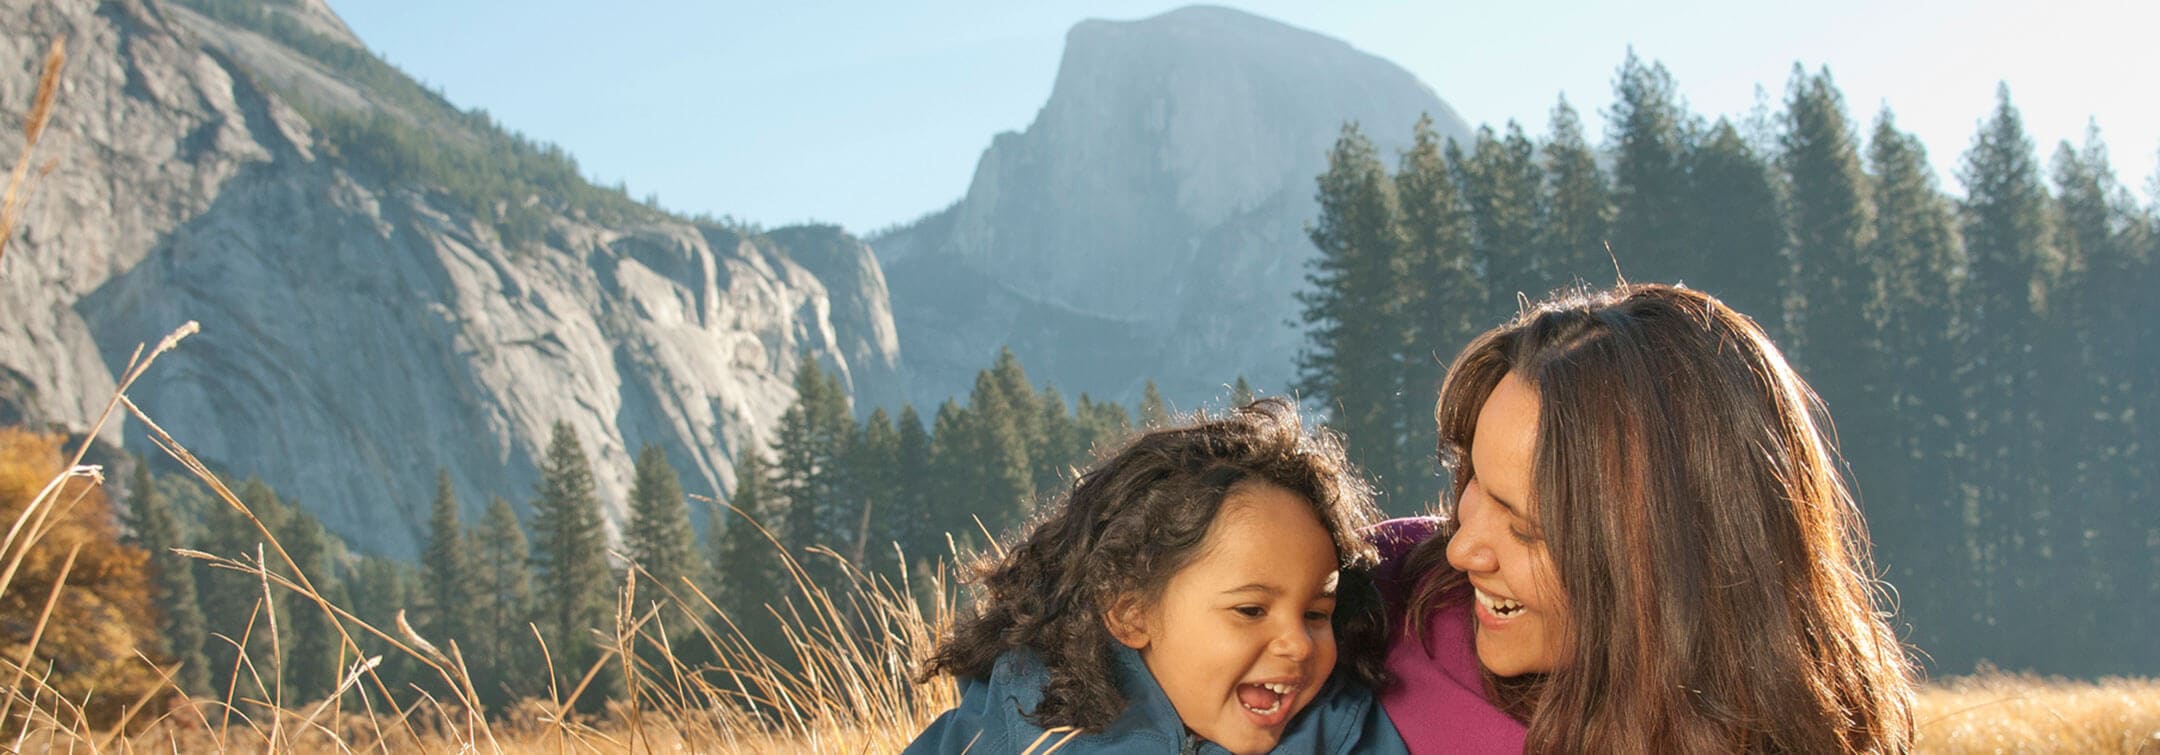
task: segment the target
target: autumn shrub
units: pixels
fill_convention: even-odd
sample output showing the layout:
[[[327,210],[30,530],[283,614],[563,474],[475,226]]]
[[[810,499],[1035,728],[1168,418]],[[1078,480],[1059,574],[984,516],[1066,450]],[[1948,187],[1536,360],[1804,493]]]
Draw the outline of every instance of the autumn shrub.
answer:
[[[0,427],[0,523],[18,523],[13,543],[27,546],[0,602],[0,674],[12,679],[12,713],[21,714],[28,705],[42,703],[43,708],[78,706],[89,727],[111,727],[126,707],[160,694],[163,680],[149,662],[161,660],[146,571],[147,552],[119,543],[115,512],[95,477],[62,474],[68,470],[64,436]],[[25,519],[23,510],[53,483],[59,486],[46,496],[49,504]]]

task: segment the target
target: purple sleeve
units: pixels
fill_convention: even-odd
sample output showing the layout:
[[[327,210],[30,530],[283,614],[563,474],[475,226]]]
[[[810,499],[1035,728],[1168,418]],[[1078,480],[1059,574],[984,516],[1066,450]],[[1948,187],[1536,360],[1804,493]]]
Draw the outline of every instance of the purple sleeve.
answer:
[[[1393,519],[1371,526],[1360,533],[1377,548],[1379,555],[1379,563],[1373,572],[1374,581],[1388,607],[1391,620],[1400,618],[1399,611],[1404,599],[1409,593],[1411,580],[1405,579],[1401,572],[1405,560],[1416,545],[1434,536],[1439,530],[1440,520],[1435,517],[1425,516]]]

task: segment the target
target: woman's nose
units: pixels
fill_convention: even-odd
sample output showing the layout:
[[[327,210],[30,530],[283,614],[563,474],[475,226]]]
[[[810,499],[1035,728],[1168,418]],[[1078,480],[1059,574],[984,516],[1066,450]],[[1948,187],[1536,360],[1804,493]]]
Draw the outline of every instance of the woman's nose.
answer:
[[[1460,525],[1448,543],[1446,553],[1449,564],[1458,570],[1468,573],[1481,573],[1493,571],[1498,567],[1496,557],[1487,539],[1488,534],[1481,526],[1481,517],[1468,516],[1464,511],[1458,513]]]

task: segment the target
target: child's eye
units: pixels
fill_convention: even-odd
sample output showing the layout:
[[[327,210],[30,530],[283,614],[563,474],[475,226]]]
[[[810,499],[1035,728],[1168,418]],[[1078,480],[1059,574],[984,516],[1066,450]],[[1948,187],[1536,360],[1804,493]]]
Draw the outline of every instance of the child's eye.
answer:
[[[1255,605],[1241,605],[1233,608],[1232,610],[1243,616],[1250,618],[1260,618],[1265,616],[1266,612],[1265,608]]]
[[[1332,612],[1323,610],[1313,610],[1305,612],[1305,617],[1308,621],[1317,622],[1326,622],[1331,620]]]

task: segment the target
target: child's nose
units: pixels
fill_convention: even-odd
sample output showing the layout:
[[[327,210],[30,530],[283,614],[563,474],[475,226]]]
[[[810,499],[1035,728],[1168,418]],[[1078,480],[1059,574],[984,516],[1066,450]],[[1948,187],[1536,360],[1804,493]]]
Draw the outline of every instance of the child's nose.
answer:
[[[1272,651],[1278,655],[1294,661],[1303,661],[1313,653],[1314,642],[1308,630],[1303,625],[1287,627],[1276,636],[1272,643]]]

